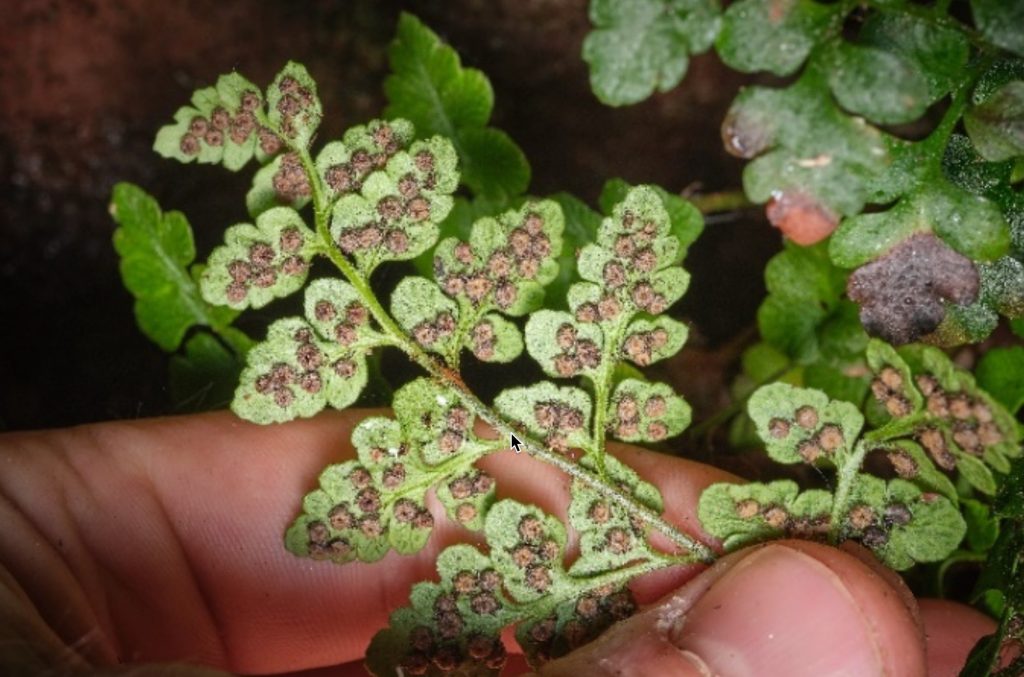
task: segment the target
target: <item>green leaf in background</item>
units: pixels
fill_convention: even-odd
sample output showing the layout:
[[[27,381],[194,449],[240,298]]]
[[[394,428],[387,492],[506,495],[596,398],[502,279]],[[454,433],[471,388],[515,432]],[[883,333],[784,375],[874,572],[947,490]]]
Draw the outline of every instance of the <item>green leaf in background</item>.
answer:
[[[900,12],[878,12],[868,16],[858,36],[859,43],[900,57],[925,81],[927,88],[926,104],[930,104],[952,91],[962,79],[968,62],[970,45],[966,35],[952,26],[934,21],[926,17]],[[881,72],[876,75],[876,80],[884,76]]]
[[[442,42],[437,35],[412,15],[403,13],[399,21],[397,36],[389,51],[392,73],[385,82],[384,88],[389,101],[386,116],[409,119],[414,125],[419,139],[438,134],[450,139],[459,154],[462,181],[476,194],[503,201],[524,193],[530,182],[530,168],[524,154],[505,133],[487,126],[493,107],[493,92],[487,79],[479,70],[462,67],[458,54]]]
[[[768,215],[773,222],[790,232],[785,221],[791,218],[800,221],[823,221],[835,225],[841,216],[859,213],[868,198],[871,185],[884,175],[891,161],[886,135],[844,113],[834,104],[820,69],[808,69],[795,84],[785,89],[754,87],[744,89],[734,101],[722,127],[726,150],[736,156],[753,160],[744,168],[743,179],[745,192],[754,201],[760,203],[773,199],[776,208]]]
[[[598,98],[608,105],[622,105],[636,103],[650,96],[655,90],[664,92],[676,86],[687,71],[689,55],[701,53],[710,47],[719,29],[720,20],[718,3],[714,0],[633,0],[626,2],[615,0],[591,0],[589,14],[595,29],[586,38],[583,48],[583,58],[590,66],[591,85]]]
[[[172,399],[179,411],[202,411],[225,408],[232,400],[235,388],[244,365],[244,353],[242,358],[211,333],[202,331],[189,338],[184,345],[184,351],[171,357],[169,368],[169,385]],[[228,332],[236,332],[246,344],[251,343],[250,339],[229,327]]]
[[[839,5],[827,5],[809,0],[741,0],[731,4],[724,13],[722,28],[716,42],[718,54],[727,65],[742,72],[767,71],[780,76],[790,75],[801,66],[822,34],[839,16]]]
[[[993,348],[985,353],[976,367],[975,374],[979,386],[989,393],[1012,413],[1016,413],[1024,403],[1024,352],[1024,346],[1014,346],[1005,348]]]
[[[177,349],[189,328],[198,325],[220,330],[230,324],[237,314],[234,310],[212,305],[202,298],[199,287],[188,268],[195,258],[195,248],[191,229],[183,214],[175,211],[163,213],[156,201],[139,187],[126,183],[115,185],[110,210],[119,227],[114,234],[114,246],[121,258],[120,271],[125,286],[136,299],[134,308],[137,322],[142,332],[168,353]]]
[[[822,352],[820,330],[829,318],[845,303],[842,299],[846,283],[846,273],[830,262],[825,244],[802,248],[787,242],[783,251],[773,257],[765,267],[765,280],[768,296],[758,310],[758,328],[765,341],[800,363],[810,363],[820,359]]]
[[[894,12],[877,12],[870,15],[862,27],[855,43],[834,41],[823,57],[829,68],[829,81],[837,101],[847,110],[883,124],[903,123],[918,119],[931,104],[945,96],[963,79],[969,55],[969,44],[965,35],[959,30],[921,16]]]
[[[929,103],[929,84],[913,63],[894,53],[875,48],[842,42],[834,45],[831,51],[825,58],[828,65],[829,84],[838,103],[846,110],[882,124],[892,124],[908,122],[916,119],[924,113]]]
[[[976,148],[985,159],[995,162],[1001,161],[1024,155],[1024,80],[1017,80],[1008,83],[991,95],[986,101],[969,109],[964,116],[964,125]]]
[[[847,274],[830,261],[825,242],[803,248],[786,241],[784,250],[770,260],[765,270],[765,280],[769,294],[758,310],[758,327],[764,341],[762,353],[787,358],[783,361],[771,360],[776,372],[747,373],[758,384],[792,364],[797,368],[794,374],[808,387],[824,391],[830,398],[843,400],[860,405],[868,388],[863,366],[863,357],[868,338],[861,326],[855,305],[844,298]]]
[[[1009,228],[998,206],[986,199],[971,195],[936,176],[934,179],[908,195],[887,211],[861,215],[845,220],[832,239],[830,250],[834,263],[852,269],[884,254],[914,234],[932,232],[954,250],[973,260],[992,260],[1006,254],[1009,244]]]
[[[1024,0],[971,0],[972,11],[975,23],[983,35],[993,43],[1024,57],[1024,31],[1020,30],[1024,23]]]
[[[960,502],[967,527],[966,541],[971,550],[981,553],[987,552],[994,546],[999,534],[999,519],[993,515],[990,506],[986,503],[973,499],[965,499]]]

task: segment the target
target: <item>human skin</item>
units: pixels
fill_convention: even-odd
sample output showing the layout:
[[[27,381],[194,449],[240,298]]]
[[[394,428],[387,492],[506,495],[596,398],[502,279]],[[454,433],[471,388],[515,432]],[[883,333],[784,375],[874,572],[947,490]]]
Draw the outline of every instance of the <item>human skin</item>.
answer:
[[[94,425],[62,430],[0,435],[0,673],[13,674],[85,670],[100,674],[213,674],[224,671],[259,674],[363,674],[359,661],[373,634],[386,624],[388,612],[405,604],[412,583],[433,577],[436,553],[454,541],[480,542],[478,537],[442,519],[440,505],[432,505],[438,524],[426,548],[416,556],[389,555],[379,563],[338,566],[295,557],[283,549],[282,534],[325,465],[355,457],[348,440],[352,426],[368,413],[352,410],[276,426],[256,427],[225,413]],[[786,541],[729,554],[709,569],[693,566],[658,572],[634,583],[634,591],[647,608],[587,647],[546,667],[542,674],[585,674],[776,675],[956,675],[973,641],[995,628],[990,618],[959,604],[915,601],[900,580],[862,549]],[[623,446],[614,452],[663,491],[668,519],[694,535],[701,535],[695,514],[698,495],[711,482],[740,480],[709,466]],[[506,452],[489,456],[481,465],[499,477],[499,492],[564,516],[568,501],[566,477],[528,456]],[[520,658],[511,660],[509,673],[527,670]]]

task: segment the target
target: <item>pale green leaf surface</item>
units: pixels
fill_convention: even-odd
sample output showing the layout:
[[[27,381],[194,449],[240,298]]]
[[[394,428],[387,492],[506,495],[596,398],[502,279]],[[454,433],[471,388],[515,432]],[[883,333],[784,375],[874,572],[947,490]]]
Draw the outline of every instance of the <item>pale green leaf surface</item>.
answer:
[[[897,570],[904,570],[916,563],[940,561],[956,548],[966,533],[966,526],[962,516],[950,501],[936,494],[923,494],[919,488],[901,478],[887,481],[868,475],[861,475],[855,486],[850,511],[846,517],[844,528],[847,535],[858,538],[876,553],[885,564]]]
[[[820,391],[795,387],[784,383],[776,383],[760,387],[748,401],[748,412],[755,423],[758,434],[765,443],[769,455],[779,463],[824,462],[840,466],[844,457],[850,453],[864,423],[863,417],[857,407],[847,402],[831,400]]]
[[[301,168],[296,168],[297,156],[291,153],[277,155],[274,160],[259,169],[254,175],[252,185],[246,195],[246,206],[250,217],[255,218],[264,212],[276,206],[287,206],[297,211],[309,203],[311,197],[308,181],[301,172]],[[282,183],[283,177],[287,175],[292,182],[288,184]],[[296,179],[296,171],[300,172],[302,178]]]
[[[409,121],[401,119],[389,120],[373,120],[365,125],[358,125],[347,130],[341,141],[333,141],[325,145],[316,158],[315,165],[327,192],[328,199],[333,202],[343,195],[360,192],[363,183],[371,173],[385,167],[397,153],[408,150],[413,141],[415,129]],[[414,189],[418,189],[426,178],[422,169],[413,173],[413,184],[403,186],[407,189],[402,191],[402,197],[408,200],[414,199]]]
[[[611,396],[607,418],[610,433],[622,441],[631,442],[656,442],[679,435],[689,424],[691,419],[691,407],[665,383],[650,383],[636,379],[626,379],[618,383]]]
[[[306,318],[286,318],[271,324],[266,340],[251,349],[231,408],[241,417],[259,423],[270,423],[311,416],[326,406],[341,409],[353,403],[367,382],[366,353],[385,340],[369,325],[369,312],[359,299],[357,292],[345,281],[323,279],[313,282],[306,291],[305,304]]]
[[[225,233],[225,244],[216,248],[211,254],[199,282],[203,296],[209,303],[228,306],[237,310],[263,307],[275,299],[287,296],[302,288],[307,278],[311,259],[320,250],[316,237],[296,211],[287,207],[276,207],[259,214],[254,225],[246,223],[230,227]]]
[[[899,477],[912,483],[919,487],[922,491],[938,493],[954,503],[958,502],[958,495],[956,489],[947,475],[937,468],[933,460],[929,458],[920,445],[910,440],[898,440],[876,450],[884,453],[888,462]]]
[[[450,354],[453,347],[452,342],[456,337],[455,331],[459,321],[459,310],[455,302],[448,298],[433,281],[419,277],[407,277],[402,279],[391,295],[391,313],[405,332],[424,348],[442,355]]]
[[[263,96],[253,84],[237,73],[220,76],[215,86],[197,90],[193,95],[191,105],[180,108],[175,114],[174,123],[159,129],[153,149],[162,156],[187,163],[193,161],[205,164],[221,164],[231,171],[238,171],[254,157],[263,163],[280,148],[280,141],[260,123],[264,120]]]
[[[323,114],[321,103],[318,97],[316,84],[304,66],[295,62],[288,62],[267,90],[267,118],[269,123],[286,141],[291,146],[297,149],[309,147],[322,119]]]
[[[713,484],[702,493],[698,505],[698,517],[704,530],[722,541],[724,548],[730,552],[761,541],[789,536],[819,537],[828,531],[833,496],[822,490],[808,490],[800,493],[798,485],[790,480],[778,480],[763,484],[757,483],[744,485],[727,483]]]
[[[243,370],[231,409],[242,418],[261,424],[281,422],[300,417],[311,417],[327,405],[340,410],[353,403],[367,382],[366,359],[361,353],[316,336],[308,323],[299,318],[286,318],[275,322],[269,328],[266,340],[253,347],[247,355],[247,367]]]
[[[438,224],[446,218],[453,206],[452,194],[458,185],[457,155],[450,141],[439,136],[414,142],[407,151],[396,151],[387,161],[385,166],[359,180],[359,192],[338,191],[341,196],[334,204],[330,227],[332,237],[343,252],[354,257],[361,271],[368,276],[382,261],[414,259],[435,244],[439,233]]]
[[[509,363],[522,353],[524,346],[523,338],[518,326],[496,313],[490,313],[483,316],[477,324],[468,333],[463,345],[472,352],[480,361],[495,363]]]
[[[669,217],[671,233],[677,241],[679,246],[678,255],[680,259],[685,256],[688,249],[704,230],[704,217],[691,202],[656,185],[647,186],[658,194]],[[634,187],[621,179],[610,179],[604,184],[598,203],[605,214],[611,215],[618,203],[623,202]]]
[[[416,443],[420,448],[420,453],[425,463],[431,466],[436,466],[455,457],[461,458],[466,465],[485,453],[501,447],[501,442],[482,442],[473,431],[474,418],[461,403],[454,392],[430,379],[418,378],[399,389],[393,397],[392,404],[407,439]]]
[[[494,406],[503,417],[521,426],[530,433],[543,440],[551,448],[563,451],[569,448],[582,446],[588,443],[592,405],[590,397],[585,391],[574,387],[560,387],[548,381],[530,386],[504,389],[495,399]]]
[[[472,225],[468,242],[452,237],[439,242],[434,254],[434,277],[449,296],[458,301],[461,311],[467,322],[473,322],[489,310],[496,310],[516,317],[541,307],[544,296],[544,287],[558,275],[558,264],[556,258],[561,250],[564,218],[559,204],[550,200],[525,202],[519,209],[507,211],[495,217],[480,218]]]
[[[569,569],[569,574],[576,577],[593,575],[617,569],[635,560],[651,558],[653,553],[647,542],[645,528],[631,520],[629,514],[619,505],[613,504],[590,487],[574,481],[569,511],[569,521],[579,536],[579,556]],[[645,505],[658,512],[664,508],[660,493],[655,486],[642,480],[633,470],[612,457],[607,457],[605,467],[609,479],[627,491]]]
[[[567,378],[581,374],[592,375],[599,367],[603,359],[604,337],[601,328],[592,323],[579,322],[572,314],[562,311],[540,310],[531,314],[527,322],[525,332],[526,350],[549,376]]]

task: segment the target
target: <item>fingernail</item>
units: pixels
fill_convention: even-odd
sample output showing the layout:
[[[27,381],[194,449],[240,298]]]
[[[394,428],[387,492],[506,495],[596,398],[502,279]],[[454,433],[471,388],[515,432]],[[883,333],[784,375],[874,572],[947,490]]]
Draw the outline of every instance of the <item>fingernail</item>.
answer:
[[[741,677],[748,675],[924,675],[925,667],[921,630],[900,594],[879,574],[855,558],[822,545],[796,544],[771,544],[751,553],[723,574],[692,606],[674,640],[677,645],[699,655],[713,673]]]
[[[721,561],[662,603],[617,626],[592,645],[583,660],[598,668],[587,674],[668,674],[734,677],[758,676],[883,675],[915,676],[925,674],[922,635],[909,610],[893,588],[866,565],[834,549],[807,543],[796,545],[771,544]],[[582,666],[578,658],[568,672],[560,670],[551,674],[569,674]]]

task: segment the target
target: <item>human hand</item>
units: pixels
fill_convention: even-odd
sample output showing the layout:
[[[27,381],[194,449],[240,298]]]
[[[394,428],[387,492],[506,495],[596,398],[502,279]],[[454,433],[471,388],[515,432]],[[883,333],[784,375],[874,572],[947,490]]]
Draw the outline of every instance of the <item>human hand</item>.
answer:
[[[440,519],[428,546],[416,556],[388,555],[381,563],[336,565],[297,558],[284,550],[280,538],[322,467],[353,456],[347,434],[366,412],[346,411],[279,426],[257,427],[223,413],[145,421],[111,423],[58,431],[6,434],[0,445],[0,673],[22,674],[90,668],[106,673],[132,663],[132,674],[192,674],[182,664],[246,673],[290,673],[324,667],[324,674],[363,674],[359,661],[372,635],[386,624],[389,611],[405,604],[412,583],[434,577],[433,561],[441,548],[460,540],[476,542],[475,535]],[[897,576],[874,562],[865,550],[786,541],[729,555],[704,573],[696,566],[658,572],[633,583],[641,603],[674,593],[570,656],[551,663],[542,673],[726,675],[955,675],[975,640],[995,627],[990,619],[966,607],[941,601],[915,601]],[[704,486],[732,477],[709,466],[625,447],[615,452],[663,491],[670,520],[697,535],[696,502]],[[525,455],[501,453],[481,462],[501,479],[498,490],[564,517],[568,501],[567,482],[558,472]],[[526,671],[525,662],[512,660],[508,672]]]

